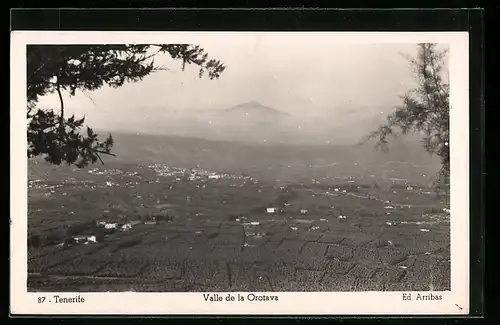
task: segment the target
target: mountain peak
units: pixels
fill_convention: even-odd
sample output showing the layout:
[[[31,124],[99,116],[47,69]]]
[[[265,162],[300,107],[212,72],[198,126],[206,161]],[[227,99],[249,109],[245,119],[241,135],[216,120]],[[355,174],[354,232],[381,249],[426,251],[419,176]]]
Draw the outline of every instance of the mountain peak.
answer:
[[[238,112],[242,112],[248,115],[248,114],[253,113],[263,114],[280,115],[289,115],[285,113],[277,110],[273,108],[266,106],[255,100],[253,100],[248,102],[236,105],[226,110],[226,112],[231,112],[235,113]]]

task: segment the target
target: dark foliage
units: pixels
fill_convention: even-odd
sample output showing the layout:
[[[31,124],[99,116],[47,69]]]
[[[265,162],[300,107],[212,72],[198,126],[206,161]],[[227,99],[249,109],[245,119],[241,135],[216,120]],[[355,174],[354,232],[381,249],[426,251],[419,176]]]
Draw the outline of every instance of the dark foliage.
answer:
[[[414,58],[408,58],[412,71],[417,82],[417,87],[406,93],[402,98],[402,105],[398,106],[394,112],[387,117],[387,122],[378,129],[367,136],[362,142],[373,139],[377,140],[376,147],[384,151],[388,150],[388,137],[414,133],[418,133],[424,147],[428,152],[439,156],[442,164],[435,187],[441,192],[447,192],[449,187],[450,164],[449,147],[449,122],[450,118],[449,91],[449,81],[443,78],[443,73],[447,51],[439,51],[436,44],[428,43],[418,44],[418,55]]]
[[[154,72],[167,69],[155,64],[154,58],[160,54],[165,54],[176,60],[181,60],[183,69],[188,64],[199,66],[199,78],[206,73],[210,79],[218,78],[226,67],[219,61],[208,58],[208,54],[198,46],[186,44],[165,44],[149,45],[28,45],[27,50],[27,80],[28,158],[43,155],[48,162],[59,165],[63,162],[81,167],[101,160],[101,154],[112,155],[111,149],[115,141],[110,134],[104,141],[100,141],[98,135],[89,127],[85,125],[85,118],[65,117],[62,92],[67,91],[72,97],[78,91],[93,91],[107,85],[116,89],[128,82],[137,82]],[[60,100],[59,112],[55,109],[42,110],[36,106],[39,97],[57,92]]]

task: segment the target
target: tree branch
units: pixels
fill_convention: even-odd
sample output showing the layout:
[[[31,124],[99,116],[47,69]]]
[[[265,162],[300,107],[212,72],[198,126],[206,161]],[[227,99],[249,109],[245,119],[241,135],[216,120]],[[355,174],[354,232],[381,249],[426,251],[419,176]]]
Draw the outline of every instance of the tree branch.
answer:
[[[102,165],[104,165],[104,162],[98,153],[96,153],[97,158],[99,159]]]
[[[108,152],[103,151],[96,149],[92,148],[91,150],[95,151],[94,152],[108,155],[116,157],[116,154],[115,154]]]
[[[64,117],[64,103],[60,87],[59,76],[57,78],[57,82],[56,87],[60,102],[61,109],[60,116],[60,125],[61,129],[63,127]]]

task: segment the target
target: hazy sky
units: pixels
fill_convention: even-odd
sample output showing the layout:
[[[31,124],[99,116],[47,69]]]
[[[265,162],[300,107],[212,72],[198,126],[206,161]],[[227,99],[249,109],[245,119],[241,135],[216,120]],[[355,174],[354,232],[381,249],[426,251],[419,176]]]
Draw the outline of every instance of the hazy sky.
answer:
[[[401,53],[415,54],[416,44],[337,44],[333,41],[302,38],[298,40],[291,37],[245,35],[235,41],[212,40],[199,44],[213,57],[224,62],[227,67],[219,80],[199,79],[196,68],[188,67],[182,73],[180,63],[164,56],[156,58],[155,62],[172,70],[158,72],[145,78],[142,82],[126,85],[117,89],[105,88],[86,94],[79,93],[73,97],[65,96],[67,108],[78,116],[85,115],[88,123],[98,128],[126,128],[139,119],[159,123],[164,119],[172,118],[172,112],[183,115],[198,114],[224,109],[245,102],[254,100],[271,107],[298,116],[345,115],[346,109],[359,110],[358,114],[367,115],[380,114],[385,106],[387,112],[401,101],[398,97],[414,85],[407,62]],[[40,99],[40,106],[59,107],[57,95],[51,95]]]

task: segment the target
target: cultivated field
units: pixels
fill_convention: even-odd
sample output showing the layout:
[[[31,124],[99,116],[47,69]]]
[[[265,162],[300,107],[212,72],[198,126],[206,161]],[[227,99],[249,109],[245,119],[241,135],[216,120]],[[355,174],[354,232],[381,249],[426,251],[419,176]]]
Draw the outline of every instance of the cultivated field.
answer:
[[[398,171],[389,165],[370,171],[366,165],[356,173],[331,172],[336,165],[295,169],[286,165],[274,173],[265,169],[228,174],[201,169],[186,169],[158,164],[137,164],[118,162],[79,170],[69,167],[55,167],[39,161],[30,161],[28,192],[28,290],[34,291],[318,291],[415,290],[450,290],[449,216],[445,205],[437,199],[427,182],[408,181],[408,175],[423,175],[419,168],[406,164]]]

